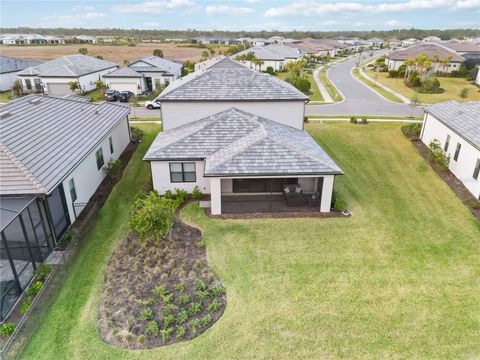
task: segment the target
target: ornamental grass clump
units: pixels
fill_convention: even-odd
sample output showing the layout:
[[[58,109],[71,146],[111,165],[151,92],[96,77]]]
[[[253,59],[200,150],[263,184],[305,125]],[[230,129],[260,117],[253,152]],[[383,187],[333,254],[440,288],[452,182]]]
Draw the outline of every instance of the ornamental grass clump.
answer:
[[[440,142],[436,139],[432,141],[431,141],[428,147],[428,158],[436,165],[442,170],[447,170],[449,166],[450,160],[450,155],[445,152],[442,148]]]

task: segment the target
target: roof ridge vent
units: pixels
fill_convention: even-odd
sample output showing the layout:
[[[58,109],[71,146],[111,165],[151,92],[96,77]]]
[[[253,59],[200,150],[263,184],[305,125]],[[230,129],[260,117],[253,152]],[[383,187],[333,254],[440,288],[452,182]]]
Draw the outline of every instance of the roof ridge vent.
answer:
[[[11,115],[11,112],[8,110],[4,111],[0,111],[0,118],[2,118],[2,119],[7,117]]]
[[[38,98],[35,98],[29,101],[29,103],[33,104],[37,104],[40,103],[41,99],[37,97]]]

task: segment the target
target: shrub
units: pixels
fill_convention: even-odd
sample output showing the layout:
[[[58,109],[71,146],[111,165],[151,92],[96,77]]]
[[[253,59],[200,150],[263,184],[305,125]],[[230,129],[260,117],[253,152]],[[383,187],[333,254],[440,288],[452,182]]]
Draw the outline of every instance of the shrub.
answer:
[[[170,303],[171,302],[173,298],[173,294],[164,294],[162,297],[163,302],[166,304]]]
[[[172,314],[168,314],[164,316],[163,320],[163,324],[164,328],[167,328],[175,322],[175,318]]]
[[[216,299],[214,299],[209,305],[207,309],[208,309],[209,312],[214,312],[218,311],[221,307],[221,305],[222,305],[220,301]]]
[[[174,285],[174,289],[178,291],[182,291],[185,290],[185,285],[182,283],[178,283]]]
[[[38,294],[41,289],[43,285],[43,282],[39,281],[35,281],[27,290],[26,293],[33,298]]]
[[[152,309],[145,309],[141,311],[139,315],[140,320],[148,321],[153,319],[154,316],[153,311]]]
[[[185,328],[183,326],[179,325],[178,327],[177,325],[176,332],[176,338],[179,339],[183,338],[185,336],[186,332]]]
[[[137,197],[132,207],[132,213],[130,219],[130,229],[138,235],[140,240],[153,239],[158,240],[165,237],[171,229],[175,213],[175,203],[171,200],[161,197],[155,192],[152,191],[146,196]]]
[[[167,342],[170,338],[173,332],[173,328],[166,328],[162,330],[161,331],[162,340],[165,342]]]
[[[211,288],[210,291],[213,296],[216,297],[223,295],[225,293],[225,289],[224,288],[220,286],[218,286]]]
[[[295,79],[292,84],[295,87],[300,91],[306,94],[307,94],[310,92],[311,84],[309,80],[305,77],[300,77],[296,79]]]
[[[361,118],[361,123],[364,124],[368,124],[368,120],[365,116]]]
[[[177,321],[179,324],[183,324],[188,320],[189,316],[188,311],[184,309],[177,314]]]
[[[175,198],[178,205],[179,206],[186,202],[187,198],[188,198],[188,194],[185,190],[179,189],[175,189],[176,193]]]
[[[195,186],[192,192],[192,198],[195,200],[201,200],[203,198],[203,194],[200,190],[198,186]]]
[[[397,70],[390,70],[389,73],[388,77],[391,78],[398,78],[399,76],[399,74]]]
[[[41,263],[43,264],[38,265],[34,271],[35,279],[39,281],[44,282],[52,270],[52,266],[47,264]]]
[[[0,334],[5,337],[10,337],[14,332],[16,328],[16,325],[12,323],[4,323],[4,324],[0,326]]]
[[[122,164],[120,160],[121,159],[110,159],[107,164],[103,167],[102,172],[103,170],[104,174],[113,179],[117,180],[120,178],[122,170]]]
[[[440,83],[438,79],[437,78],[434,78],[430,79],[426,79],[423,83],[420,90],[421,93],[440,93],[444,91],[440,87]]]
[[[159,328],[158,323],[154,320],[148,323],[146,328],[144,332],[145,335],[150,336],[157,336],[159,332]]]
[[[155,304],[155,303],[154,299],[151,298],[146,300],[138,299],[136,300],[137,304],[139,304],[141,306],[151,306]]]
[[[164,315],[171,314],[178,308],[176,305],[169,303],[163,307],[163,311]]]
[[[346,210],[347,209],[347,205],[346,202],[340,194],[340,193],[334,190],[332,196],[332,206],[335,210],[342,211]]]
[[[406,135],[412,138],[418,138],[420,135],[422,127],[422,124],[420,123],[412,123],[410,124],[405,126],[404,129]]]
[[[184,294],[179,296],[177,301],[178,301],[179,304],[184,305],[189,303],[190,301],[191,303],[191,297],[188,295]]]
[[[29,309],[33,300],[34,299],[30,296],[28,296],[24,301],[21,306],[19,310],[19,313],[22,315],[24,315]]]
[[[407,85],[411,87],[417,87],[421,86],[421,80],[417,71],[412,71],[407,80]]]
[[[152,291],[154,294],[161,297],[167,294],[167,293],[166,289],[164,285],[159,285],[155,287],[154,288]]]
[[[268,66],[266,69],[266,73],[271,74],[269,75],[274,75],[275,73],[275,72],[272,66]]]
[[[132,127],[130,128],[131,132],[132,140],[136,141],[140,141],[138,140],[142,139],[144,133],[141,129],[134,127]]]
[[[358,122],[356,117],[352,116],[350,118],[350,123],[355,124],[359,123]]]
[[[190,327],[193,333],[196,334],[199,327],[201,327],[202,323],[200,319],[192,319],[190,322]]]
[[[202,326],[208,326],[212,321],[213,320],[210,314],[208,314],[200,320],[202,321],[201,322]]]
[[[188,309],[189,315],[191,316],[195,316],[199,314],[202,310],[202,304],[198,302],[193,302],[195,303],[191,303]]]
[[[199,279],[195,281],[195,286],[197,290],[206,290],[206,285],[204,281]]]
[[[436,139],[432,141],[431,141],[428,147],[428,156],[431,161],[437,165],[440,169],[444,170],[448,169],[449,164],[450,160],[450,155],[445,152],[442,148],[440,142]]]
[[[175,196],[171,190],[166,190],[164,194],[164,196],[165,198],[173,200],[175,197]]]
[[[200,290],[196,291],[196,294],[199,299],[203,300],[207,298],[208,298],[209,294],[209,292],[205,290]]]
[[[158,57],[163,58],[164,56],[163,50],[161,49],[154,49],[153,51],[153,55]]]

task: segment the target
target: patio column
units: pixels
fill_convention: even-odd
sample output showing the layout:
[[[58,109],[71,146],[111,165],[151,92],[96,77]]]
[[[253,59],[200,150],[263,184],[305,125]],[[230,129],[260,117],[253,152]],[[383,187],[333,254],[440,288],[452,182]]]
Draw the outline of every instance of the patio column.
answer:
[[[217,215],[221,214],[221,179],[219,178],[211,178],[210,181],[211,203],[211,214],[213,215]]]
[[[323,177],[323,185],[321,197],[320,212],[330,212],[331,206],[332,197],[334,180],[334,175],[328,175]]]

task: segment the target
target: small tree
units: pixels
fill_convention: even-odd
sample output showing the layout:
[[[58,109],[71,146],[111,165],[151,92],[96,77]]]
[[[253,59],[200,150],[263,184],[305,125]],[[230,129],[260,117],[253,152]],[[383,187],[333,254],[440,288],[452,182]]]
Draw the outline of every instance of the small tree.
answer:
[[[305,77],[302,77],[295,79],[292,84],[294,86],[299,90],[304,93],[307,94],[309,94],[311,86],[311,84],[307,78]]]
[[[129,60],[128,59],[124,59],[123,62],[124,66],[127,66],[129,64]]]
[[[205,50],[203,50],[201,54],[202,58],[204,59],[208,59],[209,55],[209,51]]]
[[[78,52],[83,55],[87,55],[88,53],[88,49],[86,48],[79,48]]]
[[[414,95],[412,97],[409,105],[411,109],[411,116],[413,116],[415,108],[419,105],[420,105],[420,100],[419,93],[417,90]]]
[[[14,95],[19,96],[22,94],[23,89],[21,81],[22,80],[16,79],[12,87],[12,92],[13,90]]]
[[[99,91],[103,91],[106,87],[106,86],[100,79],[96,81],[95,80],[95,85],[97,90]]]
[[[155,240],[159,240],[166,237],[172,227],[175,214],[175,201],[164,197],[160,197],[156,192],[152,191],[147,195],[142,195],[136,198],[131,210],[130,229],[138,235],[141,241],[145,241],[150,239]]]
[[[469,89],[465,87],[460,91],[459,96],[463,101],[469,96]]]
[[[99,55],[97,55],[96,58],[102,60],[104,59],[103,56]]]
[[[70,90],[75,94],[78,90],[80,90],[81,86],[80,88],[80,83],[77,81],[72,81],[68,83],[69,85]]]
[[[431,161],[437,165],[440,169],[444,170],[448,169],[449,164],[450,160],[450,155],[445,152],[442,148],[440,143],[439,140],[435,139],[431,141],[428,147],[428,156]]]
[[[163,50],[161,49],[154,49],[153,51],[153,55],[158,57],[163,58],[164,56]]]

